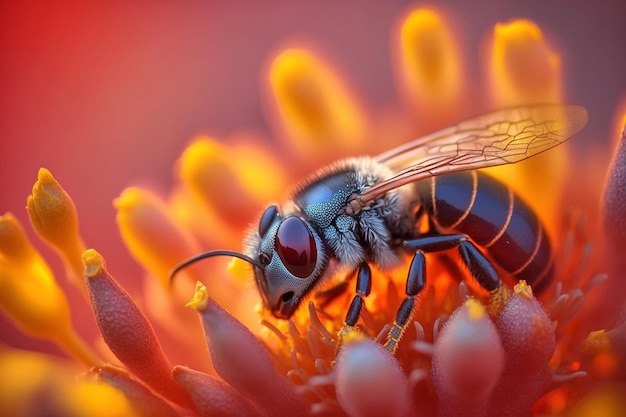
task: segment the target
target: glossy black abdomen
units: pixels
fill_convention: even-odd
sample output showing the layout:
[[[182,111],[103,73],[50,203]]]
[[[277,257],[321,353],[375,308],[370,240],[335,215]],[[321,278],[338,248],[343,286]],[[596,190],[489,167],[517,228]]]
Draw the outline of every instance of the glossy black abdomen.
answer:
[[[478,171],[466,171],[431,178],[419,184],[420,195],[426,210],[442,231],[452,230],[466,234],[477,244],[486,249],[493,260],[506,271],[512,274],[519,280],[526,280],[537,293],[546,287],[551,279],[553,264],[549,239],[536,215],[525,202],[512,192],[510,188],[491,177]]]

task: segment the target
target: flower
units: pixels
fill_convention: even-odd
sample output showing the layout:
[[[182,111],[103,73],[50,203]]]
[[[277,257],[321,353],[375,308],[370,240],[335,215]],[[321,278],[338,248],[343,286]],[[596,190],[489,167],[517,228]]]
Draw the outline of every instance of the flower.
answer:
[[[30,337],[51,341],[65,350],[65,358],[3,346],[0,355],[0,401],[3,415],[348,415],[554,415],[566,412],[583,416],[597,411],[618,416],[624,408],[624,298],[620,278],[622,264],[625,151],[623,136],[607,172],[580,172],[580,157],[561,147],[526,162],[488,170],[529,201],[554,240],[557,271],[552,287],[539,296],[523,281],[492,294],[482,289],[450,258],[427,255],[427,285],[417,298],[413,319],[405,330],[392,327],[406,290],[408,264],[390,272],[372,267],[372,290],[359,288],[365,306],[357,326],[344,326],[345,315],[354,297],[354,281],[340,275],[302,305],[289,322],[276,319],[266,312],[249,278],[249,266],[237,258],[229,263],[217,259],[192,265],[171,283],[169,273],[174,264],[207,248],[239,248],[246,223],[256,218],[266,202],[283,197],[291,176],[336,157],[387,149],[417,134],[413,121],[419,114],[427,127],[446,126],[453,114],[473,114],[480,108],[563,100],[563,71],[559,55],[535,22],[521,19],[495,24],[486,56],[490,98],[469,104],[458,31],[446,13],[433,9],[415,8],[400,17],[393,32],[394,62],[403,107],[373,117],[332,63],[314,48],[303,44],[282,48],[272,55],[262,75],[269,123],[283,142],[279,151],[249,133],[227,142],[217,135],[200,135],[184,150],[175,167],[175,184],[168,194],[137,186],[124,189],[114,202],[118,229],[128,251],[145,272],[141,290],[102,245],[93,250],[77,220],[84,214],[48,169],[41,169],[26,208],[34,232],[60,255],[73,288],[61,285],[45,257],[36,249],[17,216],[7,212],[0,221],[0,304],[7,316]],[[90,307],[99,335],[91,338],[74,324],[83,304]],[[583,224],[598,213],[593,203],[602,201],[604,227]],[[563,216],[557,208],[570,207],[584,191],[587,203]],[[596,187],[608,175],[602,194]],[[570,175],[581,185],[572,189]]]

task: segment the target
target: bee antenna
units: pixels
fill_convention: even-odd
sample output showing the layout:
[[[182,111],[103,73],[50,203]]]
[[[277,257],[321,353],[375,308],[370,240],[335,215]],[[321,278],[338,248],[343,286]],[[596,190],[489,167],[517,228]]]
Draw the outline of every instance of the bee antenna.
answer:
[[[241,253],[235,251],[225,250],[215,250],[198,254],[183,261],[176,265],[171,271],[169,275],[169,279],[170,287],[173,283],[174,277],[179,271],[196,262],[210,257],[219,256],[230,256],[238,258],[243,260],[261,269],[264,269],[264,266],[259,262]]]

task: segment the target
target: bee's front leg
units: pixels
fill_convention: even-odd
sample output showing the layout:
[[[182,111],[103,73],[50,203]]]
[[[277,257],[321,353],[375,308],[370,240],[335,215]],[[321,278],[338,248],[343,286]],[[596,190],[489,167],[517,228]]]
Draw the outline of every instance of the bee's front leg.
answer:
[[[371,269],[368,264],[364,262],[359,267],[356,283],[356,293],[352,300],[345,317],[344,323],[338,335],[337,354],[347,334],[356,330],[356,324],[360,318],[364,302],[364,298],[370,294],[372,285]]]

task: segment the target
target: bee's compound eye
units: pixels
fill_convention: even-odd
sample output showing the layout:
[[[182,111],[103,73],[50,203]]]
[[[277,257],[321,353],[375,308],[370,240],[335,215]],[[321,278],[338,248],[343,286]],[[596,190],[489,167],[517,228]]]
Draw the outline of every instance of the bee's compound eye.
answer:
[[[278,215],[278,209],[274,204],[265,210],[260,219],[259,224],[258,231],[261,238],[265,236],[277,215]]]
[[[297,217],[287,217],[280,225],[278,229],[275,244],[275,248],[283,263],[290,273],[299,278],[308,278],[314,270],[317,258],[317,252],[315,240],[304,221]]]

